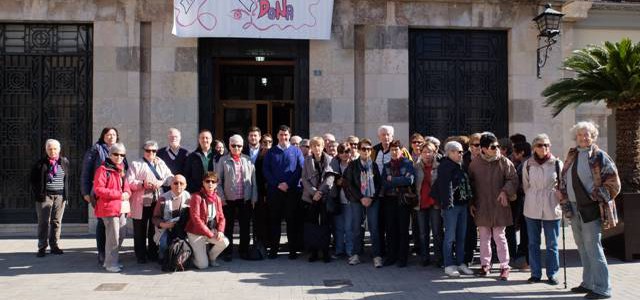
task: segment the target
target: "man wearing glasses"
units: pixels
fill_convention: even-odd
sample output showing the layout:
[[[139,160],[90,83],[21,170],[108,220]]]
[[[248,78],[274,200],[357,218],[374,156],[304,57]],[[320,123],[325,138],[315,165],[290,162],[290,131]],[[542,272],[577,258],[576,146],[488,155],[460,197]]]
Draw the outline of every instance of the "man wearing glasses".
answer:
[[[223,204],[224,215],[228,225],[225,228],[224,234],[230,241],[230,246],[223,251],[223,261],[232,261],[234,223],[238,219],[240,228],[240,242],[239,249],[240,257],[244,259],[248,259],[248,251],[250,236],[250,221],[253,207],[257,201],[258,197],[255,168],[249,156],[242,154],[243,143],[243,138],[239,135],[232,135],[229,140],[229,154],[222,157],[216,166],[220,188],[217,189],[219,197]]]

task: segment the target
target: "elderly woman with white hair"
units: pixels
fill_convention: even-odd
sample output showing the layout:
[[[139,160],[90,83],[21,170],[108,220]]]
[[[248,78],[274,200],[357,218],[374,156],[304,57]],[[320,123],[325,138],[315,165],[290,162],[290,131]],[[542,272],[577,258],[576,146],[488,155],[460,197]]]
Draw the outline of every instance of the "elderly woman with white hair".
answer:
[[[250,236],[250,221],[253,207],[257,201],[258,197],[258,186],[256,182],[256,174],[255,167],[252,163],[250,157],[242,153],[243,143],[243,138],[239,135],[232,135],[229,140],[229,153],[222,157],[216,166],[220,188],[217,189],[218,195],[223,204],[224,215],[227,221],[227,225],[224,232],[225,236],[229,238],[230,246],[226,248],[222,254],[225,261],[232,261],[232,256],[234,224],[238,219],[240,228],[240,242],[239,249],[240,257],[244,259],[248,259],[248,251]]]
[[[534,152],[531,157],[523,162],[522,169],[522,188],[525,194],[524,205],[524,214],[526,223],[528,238],[529,259],[531,271],[531,276],[528,280],[529,283],[541,282],[542,273],[540,245],[541,241],[540,236],[543,230],[546,244],[545,264],[548,283],[552,285],[557,285],[558,281],[556,277],[559,267],[558,239],[560,228],[560,221],[562,213],[556,194],[562,167],[562,162],[551,153],[551,143],[547,134],[539,134],[533,140]]]
[[[575,293],[586,293],[585,299],[605,299],[611,297],[611,284],[607,262],[601,243],[601,230],[617,226],[617,217],[614,199],[620,191],[620,180],[615,164],[608,154],[600,149],[595,143],[599,131],[593,122],[579,122],[571,128],[578,146],[569,150],[562,170],[559,196],[561,200],[563,211],[571,220],[573,234],[583,267],[582,283],[570,290]]]
[[[138,263],[143,264],[147,262],[147,259],[154,261],[158,259],[158,248],[153,239],[155,231],[152,221],[154,207],[162,192],[161,186],[169,187],[173,178],[172,172],[163,160],[157,157],[158,145],[156,141],[150,140],[143,143],[143,157],[139,160],[132,162],[131,166],[127,172],[127,179],[132,193],[130,201],[131,205],[131,209],[130,216],[133,220],[134,236],[134,248],[136,257]]]
[[[463,161],[463,148],[461,144],[455,141],[451,141],[446,144],[444,148],[446,156],[442,158],[437,169],[437,177],[431,189],[430,196],[441,206],[444,229],[444,233],[443,254],[444,258],[445,272],[448,276],[455,277],[460,276],[460,272],[466,275],[470,275],[474,273],[464,264],[465,244],[467,224],[468,205],[473,196],[469,178],[462,165]],[[452,250],[455,242],[455,252]]]
[[[54,139],[48,139],[45,144],[45,149],[46,155],[37,161],[32,169],[31,176],[31,181],[36,201],[35,205],[38,221],[38,227],[37,231],[38,239],[38,248],[37,257],[45,257],[47,246],[52,254],[63,254],[63,250],[60,249],[59,244],[61,232],[61,223],[65,207],[65,202],[69,186],[69,179],[70,165],[68,159],[60,155],[61,149],[60,142]]]
[[[124,236],[124,230],[126,223],[126,218],[125,214],[121,209],[124,207],[123,202],[129,200],[131,193],[126,177],[124,161],[126,154],[126,150],[123,144],[119,143],[114,143],[109,150],[109,155],[101,166],[96,171],[93,183],[93,188],[97,200],[95,208],[95,216],[104,222],[106,235],[104,267],[109,272],[120,272],[122,268],[119,262],[119,248],[121,240]]]

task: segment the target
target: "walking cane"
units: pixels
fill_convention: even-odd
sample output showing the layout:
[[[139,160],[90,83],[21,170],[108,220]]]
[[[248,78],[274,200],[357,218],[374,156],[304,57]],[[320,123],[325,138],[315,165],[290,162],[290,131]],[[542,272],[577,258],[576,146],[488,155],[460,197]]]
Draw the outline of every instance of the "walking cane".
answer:
[[[561,223],[562,229],[562,246],[563,248],[562,253],[563,259],[564,279],[564,288],[567,289],[567,273],[566,256],[565,237],[565,220],[564,211],[562,214],[562,219]]]

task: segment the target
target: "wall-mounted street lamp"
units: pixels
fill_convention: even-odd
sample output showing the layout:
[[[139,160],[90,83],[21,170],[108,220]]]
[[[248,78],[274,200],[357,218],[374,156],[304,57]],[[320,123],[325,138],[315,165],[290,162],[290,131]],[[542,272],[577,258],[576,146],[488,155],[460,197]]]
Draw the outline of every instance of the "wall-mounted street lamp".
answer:
[[[539,32],[538,37],[537,60],[537,78],[541,78],[540,69],[546,64],[551,46],[557,42],[557,37],[560,33],[559,27],[561,18],[565,15],[551,8],[551,4],[545,4],[545,10],[532,20],[536,22]]]

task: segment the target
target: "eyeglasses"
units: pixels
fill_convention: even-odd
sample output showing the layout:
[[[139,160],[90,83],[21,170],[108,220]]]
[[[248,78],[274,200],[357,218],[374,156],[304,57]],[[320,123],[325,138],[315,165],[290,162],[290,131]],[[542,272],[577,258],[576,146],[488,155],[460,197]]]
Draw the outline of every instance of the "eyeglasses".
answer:
[[[175,181],[171,184],[174,185],[186,185],[186,182]]]
[[[204,182],[209,184],[213,184],[218,183],[214,180],[204,180]]]
[[[544,147],[549,148],[550,146],[550,144],[546,143],[542,144],[537,144],[534,146],[540,148]]]
[[[150,153],[155,153],[158,151],[155,149],[144,149],[145,152]]]
[[[488,147],[488,148],[492,150],[495,150],[501,146],[499,145],[495,144]]]
[[[117,157],[122,157],[123,159],[126,155],[125,154],[115,153],[110,154]]]
[[[240,145],[230,145],[231,148],[241,148],[244,146]]]
[[[480,147],[480,144],[478,143],[473,143],[475,144],[471,144],[471,146],[476,147]]]

